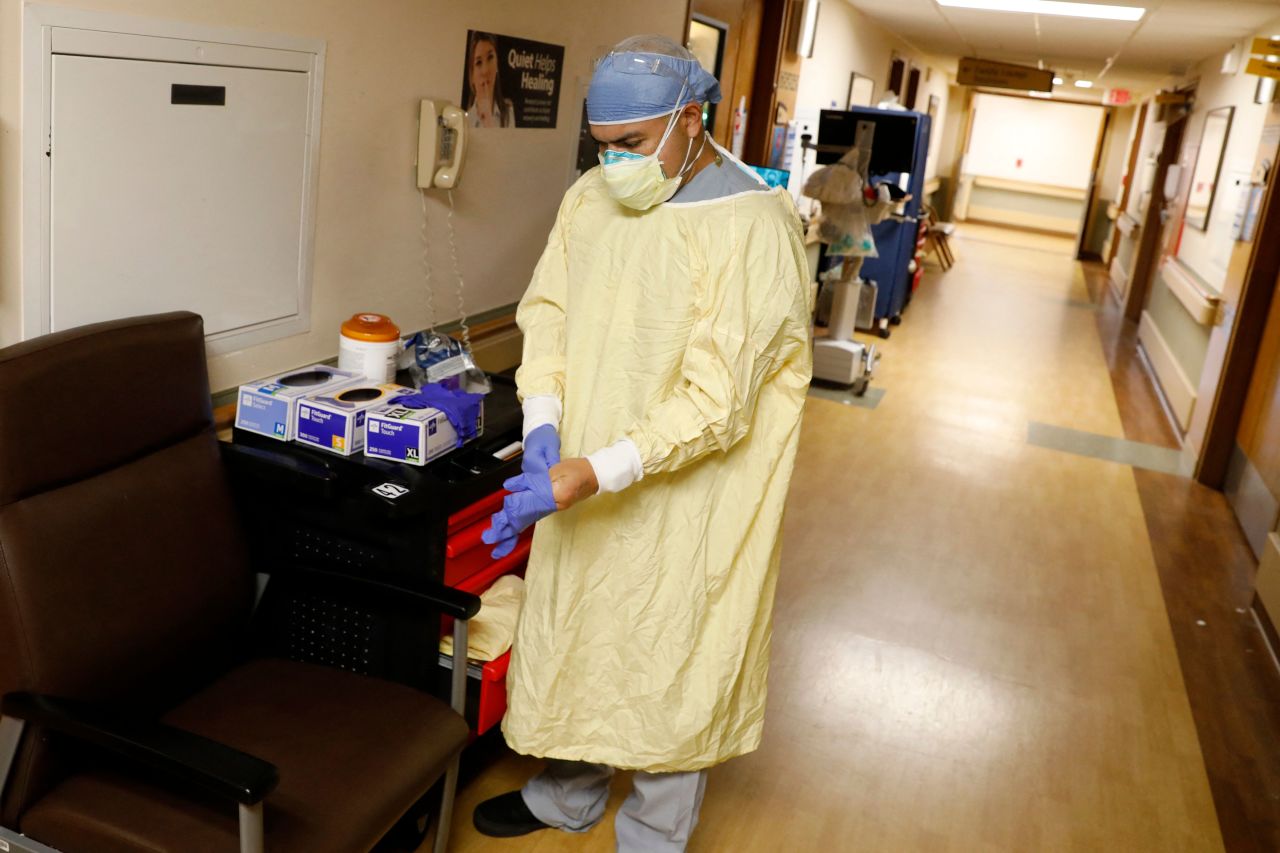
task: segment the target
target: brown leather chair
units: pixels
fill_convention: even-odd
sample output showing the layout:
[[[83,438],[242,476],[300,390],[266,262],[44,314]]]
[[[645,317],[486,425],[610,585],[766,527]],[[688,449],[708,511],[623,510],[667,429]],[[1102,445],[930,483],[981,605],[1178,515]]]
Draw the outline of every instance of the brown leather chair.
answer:
[[[469,736],[461,711],[466,666],[454,667],[454,708],[415,688],[322,666],[254,656],[247,647],[255,583],[213,430],[201,318],[178,313],[87,326],[0,349],[0,758],[0,840],[14,849],[52,847],[69,852],[262,850],[348,853],[372,847],[444,777],[436,851],[445,849],[459,755]],[[413,591],[329,576],[326,583],[351,586],[353,595],[388,598],[455,617],[456,644],[466,653],[466,620],[478,610],[478,598],[451,590]]]

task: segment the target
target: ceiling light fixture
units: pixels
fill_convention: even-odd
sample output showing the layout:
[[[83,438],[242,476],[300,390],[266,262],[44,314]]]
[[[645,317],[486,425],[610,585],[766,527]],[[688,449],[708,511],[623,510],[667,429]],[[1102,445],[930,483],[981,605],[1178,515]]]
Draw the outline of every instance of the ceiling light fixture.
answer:
[[[1091,88],[1095,85],[1092,81],[1084,80],[1077,80],[1073,83],[1077,87],[1086,89]]]
[[[1142,7],[1087,3],[1063,2],[1063,0],[936,0],[941,6],[991,11],[1036,14],[1124,21],[1139,21],[1147,11]]]
[[[1064,78],[1055,76],[1052,81],[1054,85],[1064,85]]]

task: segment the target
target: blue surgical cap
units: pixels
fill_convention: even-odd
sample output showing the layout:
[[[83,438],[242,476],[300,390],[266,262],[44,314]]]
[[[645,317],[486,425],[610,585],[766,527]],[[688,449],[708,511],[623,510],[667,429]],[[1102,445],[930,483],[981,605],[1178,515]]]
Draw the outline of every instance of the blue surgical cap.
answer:
[[[715,78],[702,67],[689,51],[667,38],[660,36],[638,36],[623,41],[598,63],[592,79],[587,98],[588,121],[593,124],[623,124],[666,116],[690,103],[718,103],[721,99],[720,87]]]

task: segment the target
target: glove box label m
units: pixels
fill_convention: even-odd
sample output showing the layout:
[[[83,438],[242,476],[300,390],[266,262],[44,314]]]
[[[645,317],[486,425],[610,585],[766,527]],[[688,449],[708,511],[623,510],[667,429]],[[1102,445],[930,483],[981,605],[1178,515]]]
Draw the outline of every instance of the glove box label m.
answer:
[[[272,377],[250,385],[241,385],[238,390],[235,427],[283,441],[297,438],[298,401],[305,397],[319,393],[331,394],[359,382],[362,377],[357,373],[320,365],[313,366]]]

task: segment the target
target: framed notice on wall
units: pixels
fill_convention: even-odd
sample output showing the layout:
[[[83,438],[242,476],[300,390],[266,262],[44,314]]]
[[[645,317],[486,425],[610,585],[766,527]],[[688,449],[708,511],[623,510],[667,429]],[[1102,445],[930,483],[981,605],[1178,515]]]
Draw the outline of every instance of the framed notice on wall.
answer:
[[[873,106],[875,90],[874,81],[871,77],[854,72],[851,75],[846,109],[851,109],[855,107],[868,107]]]
[[[524,39],[472,30],[468,34],[461,103],[466,111],[472,127],[556,128],[565,47]]]

